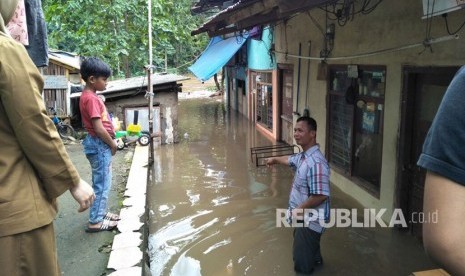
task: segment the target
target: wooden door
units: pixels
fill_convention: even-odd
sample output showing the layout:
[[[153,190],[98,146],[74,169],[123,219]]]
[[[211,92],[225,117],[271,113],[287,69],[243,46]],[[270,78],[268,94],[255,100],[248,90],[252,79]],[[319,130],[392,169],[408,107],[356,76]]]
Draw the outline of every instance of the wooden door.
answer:
[[[423,208],[424,184],[426,171],[417,166],[416,164],[421,153],[424,140],[430,127],[441,101],[450,82],[458,69],[457,67],[427,68],[416,68],[406,67],[404,70],[404,81],[402,110],[401,135],[399,149],[398,175],[399,183],[397,191],[397,201],[398,205],[403,211],[411,233],[420,239],[422,238],[422,224],[420,223],[418,214],[422,212]]]

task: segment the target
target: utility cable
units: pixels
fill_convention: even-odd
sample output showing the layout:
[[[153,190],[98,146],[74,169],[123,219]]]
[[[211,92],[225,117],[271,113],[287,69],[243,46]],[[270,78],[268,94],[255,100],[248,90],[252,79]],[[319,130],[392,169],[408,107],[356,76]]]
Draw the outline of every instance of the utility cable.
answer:
[[[437,0],[432,0],[431,11],[432,12],[429,12],[430,6],[430,0],[428,0],[427,3],[427,11],[426,26],[426,30],[424,44],[424,49],[419,53],[422,54],[428,47],[432,53],[432,50],[431,44],[427,43],[431,38],[431,32],[433,17],[435,2]]]
[[[358,58],[362,58],[376,55],[389,53],[404,50],[413,48],[421,46],[429,46],[436,43],[447,41],[460,38],[458,34],[454,35],[445,36],[438,38],[433,38],[417,43],[407,45],[398,47],[389,48],[381,50],[370,52],[354,55],[328,58],[320,57],[310,57],[295,55],[290,54],[278,51],[274,51],[274,53],[279,54],[284,54],[288,57],[304,59],[315,60],[319,61],[328,60],[342,60]]]
[[[465,25],[465,20],[461,25],[456,31],[452,32],[450,31],[447,17],[447,13],[446,13],[441,16],[444,18],[446,26],[446,29],[449,35],[454,35],[458,33]]]

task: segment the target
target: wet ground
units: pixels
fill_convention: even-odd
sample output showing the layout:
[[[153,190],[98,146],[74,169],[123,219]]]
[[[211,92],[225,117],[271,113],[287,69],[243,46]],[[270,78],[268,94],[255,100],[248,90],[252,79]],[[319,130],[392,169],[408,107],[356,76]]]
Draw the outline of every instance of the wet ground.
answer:
[[[97,275],[107,275],[111,273],[107,268],[112,242],[117,231],[108,232],[94,233],[90,234],[85,232],[89,216],[89,211],[87,210],[81,213],[76,212],[79,206],[68,191],[58,198],[59,209],[54,224],[56,236],[58,258],[62,274],[68,276]],[[109,193],[108,210],[118,214],[121,207],[122,193],[125,188],[132,158],[133,148],[127,148],[119,152],[112,159],[112,186]],[[91,170],[90,165],[84,153],[80,141],[68,143],[66,149],[72,161],[82,178],[89,183],[91,183]]]
[[[256,166],[251,160],[250,148],[273,144],[256,130],[243,116],[229,113],[217,98],[181,100],[179,106],[179,130],[181,142],[174,145],[167,145],[157,148],[155,156],[156,170],[155,180],[148,189],[150,216],[150,232],[149,241],[150,269],[153,275],[293,275],[292,250],[292,228],[276,227],[276,208],[286,208],[292,176],[290,169],[285,167],[271,169]],[[435,268],[425,254],[420,242],[405,231],[387,228],[346,228],[329,228],[324,234],[321,242],[324,265],[315,270],[315,275],[408,275],[412,272]],[[361,208],[357,203],[333,186],[332,191],[332,208]]]

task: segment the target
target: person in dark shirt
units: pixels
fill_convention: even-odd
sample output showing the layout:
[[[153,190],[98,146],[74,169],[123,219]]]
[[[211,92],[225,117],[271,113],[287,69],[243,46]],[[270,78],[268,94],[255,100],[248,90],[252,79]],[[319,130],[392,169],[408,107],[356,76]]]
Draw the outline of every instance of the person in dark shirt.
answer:
[[[465,110],[465,67],[462,67],[457,73],[450,84],[441,103],[424,142],[423,149],[417,164],[427,170],[424,192],[424,209],[425,215],[437,211],[437,221],[423,223],[423,238],[425,248],[428,254],[446,270],[453,275],[465,275],[465,222],[464,218],[465,212]]]

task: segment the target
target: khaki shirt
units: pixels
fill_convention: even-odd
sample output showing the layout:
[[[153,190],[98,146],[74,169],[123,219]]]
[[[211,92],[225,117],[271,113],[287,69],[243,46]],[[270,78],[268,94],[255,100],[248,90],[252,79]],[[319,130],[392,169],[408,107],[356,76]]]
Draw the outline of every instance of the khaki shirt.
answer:
[[[0,237],[29,231],[51,223],[56,215],[56,198],[70,188],[79,183],[80,178],[67,153],[53,123],[46,113],[44,104],[41,95],[43,88],[43,79],[22,45],[0,33]]]

